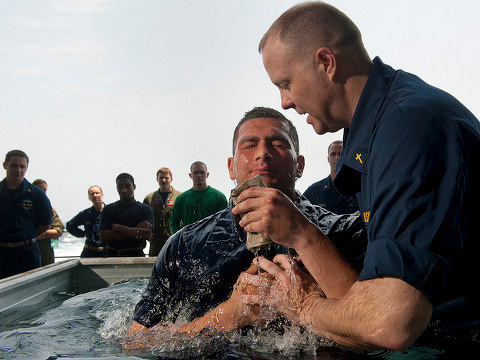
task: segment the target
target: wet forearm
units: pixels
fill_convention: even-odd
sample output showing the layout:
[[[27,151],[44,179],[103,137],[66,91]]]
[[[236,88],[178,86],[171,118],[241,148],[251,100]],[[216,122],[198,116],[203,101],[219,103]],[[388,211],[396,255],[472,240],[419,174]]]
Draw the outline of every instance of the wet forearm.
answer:
[[[340,298],[346,294],[354,283],[358,280],[358,273],[354,268],[344,257],[327,237],[313,224],[309,222],[303,226],[299,233],[295,243],[295,249],[300,256],[303,263],[328,298]]]
[[[429,323],[432,310],[431,305],[424,294],[398,279],[388,278],[383,278],[356,283],[345,297],[341,299],[326,299],[318,297],[309,299],[303,305],[300,315],[301,323],[320,336],[334,341],[340,345],[366,350],[373,350],[381,348],[396,350],[404,349],[413,343],[421,334]]]

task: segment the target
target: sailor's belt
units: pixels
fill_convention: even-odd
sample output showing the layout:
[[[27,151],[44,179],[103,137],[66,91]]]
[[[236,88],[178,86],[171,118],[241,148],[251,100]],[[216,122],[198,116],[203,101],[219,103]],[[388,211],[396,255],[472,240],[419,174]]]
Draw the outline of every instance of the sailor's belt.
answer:
[[[116,252],[118,254],[122,254],[120,253],[126,252],[138,250],[142,250],[145,248],[141,247],[133,248],[119,249],[108,247],[107,250],[110,251]]]
[[[25,246],[29,245],[36,242],[35,238],[31,239],[18,242],[10,242],[4,243],[6,242],[0,242],[0,247],[13,248]]]
[[[102,252],[106,250],[106,248],[104,247],[98,247],[92,246],[85,244],[84,243],[84,248],[97,251]]]

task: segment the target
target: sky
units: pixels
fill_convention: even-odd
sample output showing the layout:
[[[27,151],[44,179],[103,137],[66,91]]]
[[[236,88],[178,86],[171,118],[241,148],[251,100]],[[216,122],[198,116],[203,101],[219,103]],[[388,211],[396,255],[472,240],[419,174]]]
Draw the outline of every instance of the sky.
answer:
[[[297,1],[269,0],[0,0],[0,155],[3,159],[8,150],[21,149],[29,155],[30,163],[26,176],[30,182],[40,177],[48,182],[48,197],[64,222],[91,205],[87,198],[88,186],[98,184],[104,189],[106,204],[118,200],[114,179],[121,172],[132,173],[136,183],[135,198],[140,201],[158,187],[155,176],[158,167],[169,167],[173,173],[173,186],[181,192],[193,185],[188,175],[191,163],[198,160],[206,162],[210,175],[207,183],[228,195],[234,186],[227,173],[227,158],[231,155],[233,130],[245,112],[256,106],[268,106],[279,110],[295,123],[300,136],[300,152],[306,157],[306,167],[302,178],[297,181],[297,189],[303,192],[309,185],[328,176],[327,147],[332,141],[342,139],[343,131],[317,136],[304,117],[291,110],[281,110],[279,92],[268,78],[257,50],[259,40],[274,20]],[[467,0],[453,2],[442,0],[341,0],[329,2],[348,15],[360,28],[367,49],[371,57],[379,56],[388,65],[414,73],[431,84],[452,93],[479,118],[480,48],[479,2]]]

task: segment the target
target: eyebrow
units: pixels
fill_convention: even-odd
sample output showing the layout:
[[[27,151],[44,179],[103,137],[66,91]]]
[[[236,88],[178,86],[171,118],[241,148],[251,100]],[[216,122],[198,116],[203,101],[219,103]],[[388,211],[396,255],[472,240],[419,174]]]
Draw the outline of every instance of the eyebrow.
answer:
[[[281,141],[286,143],[291,147],[290,141],[287,137],[280,135],[273,135],[265,137],[267,138],[265,139],[270,142],[277,141]],[[252,142],[258,142],[261,140],[260,137],[254,135],[250,135],[242,138],[238,141],[238,146],[239,146],[245,143]]]

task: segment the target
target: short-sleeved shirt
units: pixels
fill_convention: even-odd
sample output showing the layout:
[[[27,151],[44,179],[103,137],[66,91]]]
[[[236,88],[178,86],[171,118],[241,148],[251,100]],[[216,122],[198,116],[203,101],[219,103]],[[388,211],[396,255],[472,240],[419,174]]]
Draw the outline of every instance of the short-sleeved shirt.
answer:
[[[184,192],[177,197],[171,214],[170,223],[170,227],[172,234],[176,232],[182,227],[193,223],[217,212],[226,208],[228,204],[227,200],[224,194],[208,185],[206,190],[197,191],[192,188]]]
[[[363,270],[360,275],[361,281],[385,276],[399,278],[425,293],[434,306],[458,297],[473,298],[478,305],[478,285],[471,279],[479,279],[480,269],[477,263],[480,246],[478,234],[478,211],[480,200],[480,126],[478,120],[454,97],[427,84],[414,75],[393,69],[375,57],[372,69],[362,93],[349,129],[345,129],[343,153],[337,164],[339,168],[334,182],[337,189],[345,195],[356,195],[368,234],[368,246]]]
[[[333,185],[330,174],[324,179],[314,183],[307,188],[303,195],[313,204],[318,205],[337,214],[352,214],[359,210],[357,200],[353,197],[345,197],[338,192]]]
[[[149,328],[162,321],[174,321],[179,315],[189,321],[204,314],[228,298],[240,273],[251,265],[254,255],[245,245],[246,234],[232,213],[232,204],[225,209],[196,223],[183,228],[168,240],[156,260],[148,286],[136,308],[134,320]],[[362,221],[359,216],[343,215],[336,215],[318,206],[313,205],[297,191],[294,203],[308,219],[319,227],[351,262],[361,265],[366,246],[366,232]],[[264,250],[264,255],[270,258],[279,253],[286,253],[286,247],[271,243]]]
[[[111,204],[106,205],[101,213],[100,218],[99,231],[106,230],[111,230],[114,223],[130,227],[135,227],[140,223],[144,221],[149,221],[153,225],[153,211],[149,206],[138,201],[131,203],[118,201]],[[146,245],[146,240],[136,240],[133,238],[124,238],[124,239],[108,242],[107,247],[113,249],[117,250],[132,249],[143,249]]]

